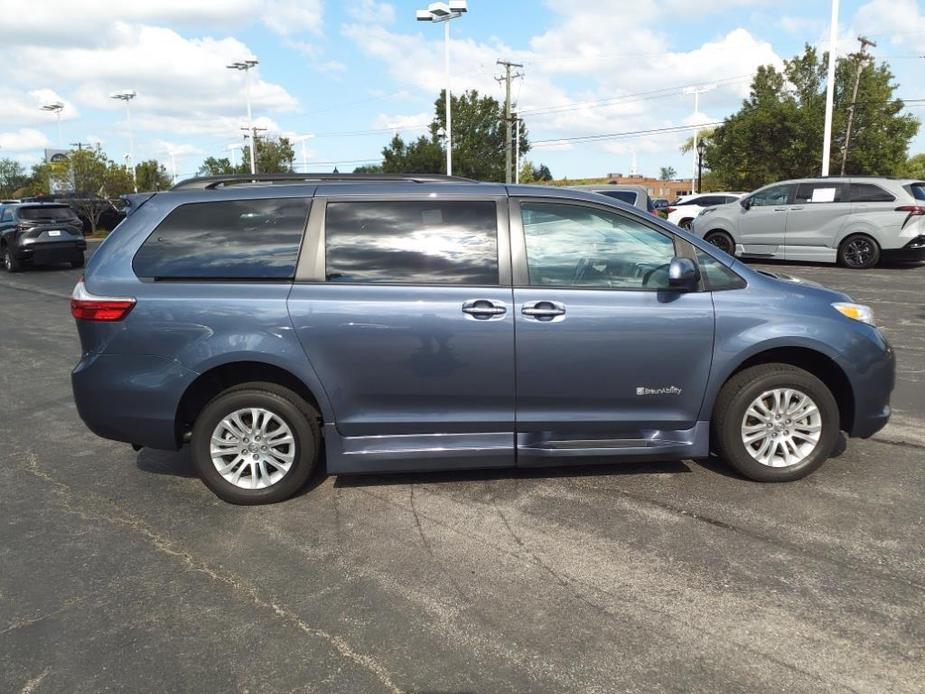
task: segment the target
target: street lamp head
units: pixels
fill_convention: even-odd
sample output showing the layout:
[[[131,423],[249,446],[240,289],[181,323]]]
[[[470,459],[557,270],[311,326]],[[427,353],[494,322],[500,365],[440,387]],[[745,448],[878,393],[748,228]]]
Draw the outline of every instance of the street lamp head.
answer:
[[[115,92],[110,94],[110,98],[125,101],[129,101],[137,96],[136,90],[124,90],[120,92]]]
[[[449,0],[449,2],[438,2],[430,3],[426,9],[416,11],[416,17],[417,21],[443,22],[460,16],[468,11],[467,0]]]
[[[63,102],[55,102],[43,105],[40,107],[43,111],[59,113],[63,110],[64,106]]]
[[[698,140],[696,150],[697,148],[698,155],[702,156],[705,152],[707,146],[705,140],[702,138]]]
[[[248,70],[256,66],[260,62],[255,59],[244,59],[246,60],[238,61],[234,62],[226,66],[229,69],[244,70]]]

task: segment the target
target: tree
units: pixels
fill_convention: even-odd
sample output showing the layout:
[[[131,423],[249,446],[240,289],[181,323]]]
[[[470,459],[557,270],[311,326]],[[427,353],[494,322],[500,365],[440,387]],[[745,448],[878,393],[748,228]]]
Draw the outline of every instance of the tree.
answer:
[[[165,167],[156,160],[153,159],[140,162],[136,165],[137,186],[139,191],[145,192],[167,190],[172,186],[173,182]]]
[[[552,175],[547,165],[541,163],[539,166],[535,166],[531,161],[523,161],[521,167],[519,179],[521,183],[526,183],[547,182],[553,180]]]
[[[908,158],[894,173],[898,176],[904,178],[912,178],[925,180],[925,153],[921,153]]]
[[[503,107],[495,98],[480,95],[475,89],[451,97],[453,128],[453,174],[481,180],[500,181],[505,180],[504,163],[505,133]],[[408,144],[397,134],[383,150],[383,171],[390,173],[445,173],[445,112],[444,91],[435,102],[435,115],[429,127],[429,133]],[[525,155],[530,148],[526,126],[520,125],[520,153]]]
[[[371,165],[364,165],[356,167],[353,172],[355,174],[375,174],[384,173],[382,164],[373,164]]]
[[[256,169],[258,173],[289,173],[293,171],[294,151],[291,143],[288,138],[283,137],[273,138],[266,137],[257,139],[256,146],[257,165]],[[250,173],[250,148],[246,146],[243,150],[244,154],[240,172]],[[227,158],[218,161],[228,162]],[[231,172],[221,172],[222,174]]]
[[[668,181],[672,179],[676,176],[676,170],[670,166],[665,167],[660,167],[660,180],[664,181]]]
[[[24,168],[20,163],[8,158],[0,159],[0,197],[9,198],[14,196],[13,194],[28,183],[29,178]]]
[[[820,171],[824,120],[827,56],[807,45],[803,54],[785,62],[783,72],[769,66],[759,67],[751,86],[751,92],[738,112],[726,118],[707,142],[704,162],[724,188],[749,190],[777,180],[817,175]],[[897,87],[887,64],[863,65],[846,168],[846,174],[891,175],[905,163],[909,142],[918,132],[919,122],[914,116],[900,114],[905,104],[893,96]],[[840,169],[847,113],[857,66],[855,59],[843,58],[837,61],[831,159],[833,171]]]
[[[217,158],[210,156],[204,160],[196,174],[200,176],[215,176],[232,174],[244,172],[244,168],[240,166],[235,168],[228,157]],[[249,173],[249,164],[247,170]]]

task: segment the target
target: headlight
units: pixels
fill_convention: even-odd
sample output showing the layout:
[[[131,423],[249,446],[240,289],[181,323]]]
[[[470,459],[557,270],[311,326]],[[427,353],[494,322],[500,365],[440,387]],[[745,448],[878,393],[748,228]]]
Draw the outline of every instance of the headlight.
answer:
[[[868,306],[859,304],[838,302],[831,304],[835,309],[845,316],[852,319],[872,325],[874,325],[874,317],[872,309]]]

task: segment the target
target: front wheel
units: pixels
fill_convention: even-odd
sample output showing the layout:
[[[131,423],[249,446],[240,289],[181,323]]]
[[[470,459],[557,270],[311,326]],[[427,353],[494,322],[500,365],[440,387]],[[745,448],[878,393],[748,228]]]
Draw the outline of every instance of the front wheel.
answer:
[[[716,230],[708,233],[704,236],[704,240],[731,256],[735,256],[735,243],[731,235],[723,231]]]
[[[880,256],[880,247],[874,239],[864,234],[855,234],[846,238],[840,245],[838,249],[838,262],[843,266],[854,269],[865,269],[873,267],[878,263]]]
[[[207,404],[195,422],[191,442],[193,461],[204,483],[220,498],[234,504],[251,505],[272,503],[288,499],[305,485],[317,461],[320,444],[317,413],[292,391],[270,383],[247,383],[226,390]]]
[[[839,413],[835,399],[823,382],[805,370],[787,364],[765,364],[746,369],[732,377],[724,386],[714,408],[711,437],[719,456],[745,476],[756,481],[779,482],[796,480],[810,474],[830,456],[837,442],[840,429]]]

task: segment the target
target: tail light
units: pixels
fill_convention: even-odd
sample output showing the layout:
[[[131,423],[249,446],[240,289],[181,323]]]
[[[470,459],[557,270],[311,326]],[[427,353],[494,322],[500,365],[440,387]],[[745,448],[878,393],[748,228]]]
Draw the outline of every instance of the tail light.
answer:
[[[895,211],[907,212],[907,216],[903,223],[902,228],[906,226],[911,218],[917,216],[925,216],[925,206],[911,205],[903,205],[895,208]]]
[[[71,312],[73,317],[78,320],[105,322],[117,322],[125,318],[135,305],[135,298],[97,296],[87,291],[82,277],[76,285],[71,297]]]

